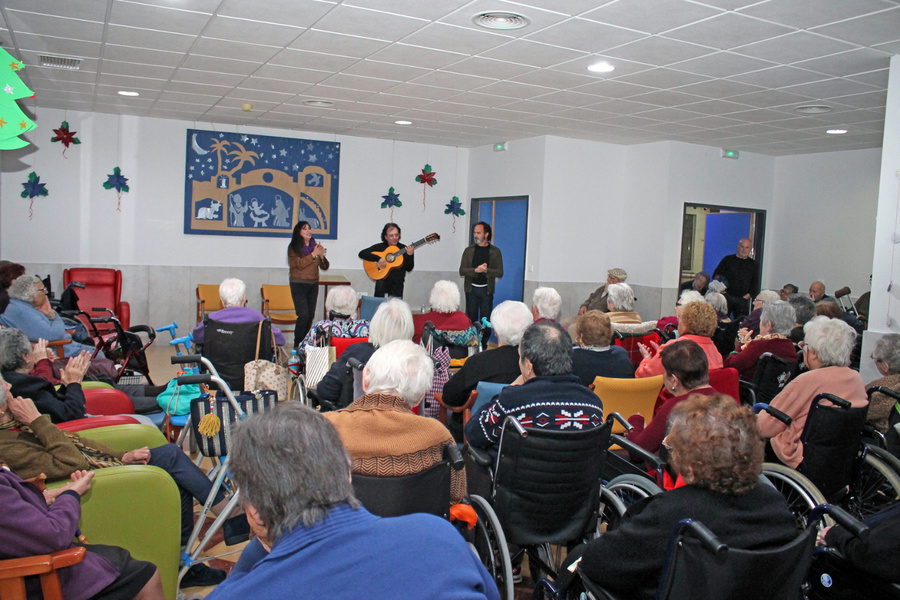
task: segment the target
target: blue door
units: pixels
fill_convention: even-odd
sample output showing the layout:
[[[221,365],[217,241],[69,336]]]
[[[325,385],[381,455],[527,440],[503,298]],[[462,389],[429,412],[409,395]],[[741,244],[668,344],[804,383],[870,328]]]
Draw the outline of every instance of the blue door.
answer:
[[[715,269],[723,257],[736,253],[739,240],[743,238],[751,238],[751,219],[752,215],[748,213],[720,213],[706,215],[706,219],[703,270],[712,275]]]
[[[527,233],[528,200],[526,195],[506,198],[489,198],[473,199],[472,214],[477,215],[477,220],[487,222],[493,229],[493,243],[501,251],[503,258],[504,276],[495,283],[494,306],[506,300],[522,301],[524,290],[525,256]]]

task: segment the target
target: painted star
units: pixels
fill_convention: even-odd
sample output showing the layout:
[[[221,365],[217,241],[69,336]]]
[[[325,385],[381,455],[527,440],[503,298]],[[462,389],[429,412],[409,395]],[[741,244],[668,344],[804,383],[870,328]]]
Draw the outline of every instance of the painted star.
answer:
[[[12,71],[17,71],[21,69],[22,67],[22,63],[14,61],[9,66]]]
[[[1,116],[0,119],[0,128],[2,128],[7,122]]]
[[[212,158],[208,158],[207,161],[209,163],[211,163],[212,162]]]
[[[299,165],[297,165],[296,163],[292,165],[292,169],[296,171],[300,170],[299,169]]]
[[[333,153],[329,153],[328,155],[328,159],[330,160],[334,158],[334,154]]]
[[[224,133],[222,132],[220,132],[219,135],[220,138],[224,138]]]
[[[27,122],[23,120],[20,124],[19,123],[21,129],[26,129],[28,126]]]
[[[246,135],[242,135],[240,139],[241,139],[241,141],[246,143],[248,141],[249,137],[245,134]]]
[[[272,154],[271,157],[274,161],[275,160],[277,159],[277,155],[276,154]]]
[[[279,152],[282,157],[286,156],[287,154],[287,150],[285,149],[281,149]]]
[[[8,83],[3,90],[8,94],[12,94],[14,90],[13,89]]]
[[[313,163],[317,162],[317,155],[311,154],[308,159],[311,163]]]
[[[194,166],[190,166],[189,169],[189,170],[193,171],[195,168]]]
[[[313,143],[311,142],[307,144],[307,149],[310,151],[314,150],[315,147]]]
[[[195,162],[200,163],[200,158],[196,158],[195,161]]]
[[[193,179],[193,174],[190,174],[188,175],[189,179]]]
[[[256,146],[258,145],[258,139],[256,138],[251,138],[250,141],[251,145]]]

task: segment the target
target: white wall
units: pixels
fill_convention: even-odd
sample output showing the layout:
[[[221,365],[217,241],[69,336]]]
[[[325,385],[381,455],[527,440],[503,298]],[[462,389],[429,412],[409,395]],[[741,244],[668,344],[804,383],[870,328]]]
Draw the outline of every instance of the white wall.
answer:
[[[69,264],[241,266],[252,267],[284,267],[287,238],[224,237],[183,234],[185,129],[194,127],[234,131],[234,127],[93,113],[75,113],[41,109],[37,116],[39,131],[46,133],[65,118],[83,143],[70,147],[64,159],[61,145],[45,142],[45,135],[33,134],[34,145],[1,155],[3,175],[0,196],[9,200],[2,203],[2,245],[0,251],[5,259],[30,262],[61,262]],[[339,239],[325,242],[333,266],[340,269],[359,268],[358,249],[377,241],[382,225],[389,220],[390,210],[380,208],[381,198],[392,185],[400,195],[403,206],[394,209],[394,220],[401,224],[407,243],[435,230],[442,235],[441,251],[422,251],[417,260],[423,270],[454,269],[456,257],[466,243],[465,226],[453,236],[450,216],[442,213],[453,195],[466,199],[468,172],[467,150],[450,147],[282,130],[241,128],[241,132],[301,138],[334,140],[341,143]],[[35,199],[34,220],[27,220],[27,200],[18,198],[22,183],[33,169],[48,186],[49,197]],[[102,189],[102,183],[116,165],[129,180],[130,192],[122,194],[122,212],[116,212],[116,191]],[[422,185],[414,181],[427,161],[437,172],[438,185],[427,190],[427,211],[422,212]]]

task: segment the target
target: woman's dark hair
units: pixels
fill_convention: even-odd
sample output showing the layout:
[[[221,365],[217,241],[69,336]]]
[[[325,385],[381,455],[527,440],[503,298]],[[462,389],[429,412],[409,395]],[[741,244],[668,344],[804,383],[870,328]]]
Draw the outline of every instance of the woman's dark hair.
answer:
[[[381,233],[381,241],[387,243],[386,238],[387,233],[389,229],[393,228],[397,228],[398,235],[402,235],[400,227],[396,223],[390,222],[385,224]]]
[[[672,464],[679,472],[692,478],[691,484],[724,494],[735,496],[744,495],[756,486],[762,466],[765,447],[756,426],[756,417],[748,407],[742,407],[730,396],[719,394],[710,397],[695,394],[677,405],[671,413],[667,442]]]
[[[4,290],[8,289],[13,281],[26,273],[25,267],[16,263],[6,263],[0,267],[0,286]]]
[[[297,223],[293,229],[291,240],[288,247],[298,256],[302,256],[303,248],[306,244],[302,237],[301,232],[306,225],[311,227],[308,221],[302,220]],[[312,237],[309,242],[313,245],[316,243]]]
[[[676,377],[686,389],[692,390],[702,385],[709,383],[709,361],[704,351],[696,342],[689,340],[681,340],[665,345],[660,352],[662,364],[665,372]]]

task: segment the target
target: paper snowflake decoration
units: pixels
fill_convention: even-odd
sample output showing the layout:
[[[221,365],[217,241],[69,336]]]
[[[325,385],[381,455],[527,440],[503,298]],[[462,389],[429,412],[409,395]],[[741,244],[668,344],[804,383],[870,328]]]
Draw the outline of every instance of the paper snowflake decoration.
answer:
[[[63,155],[65,158],[66,151],[71,143],[77,145],[81,143],[79,139],[75,135],[77,132],[69,130],[69,125],[67,121],[63,121],[58,129],[52,129],[55,136],[51,138],[51,142],[61,142],[64,146]]]
[[[35,172],[31,172],[28,177],[28,181],[23,183],[23,190],[20,195],[23,198],[30,198],[29,213],[29,220],[32,220],[33,216],[33,202],[36,197],[41,196],[48,196],[48,191],[45,183],[40,182],[40,179]]]
[[[446,204],[446,208],[443,214],[451,214],[453,217],[453,232],[456,232],[455,225],[456,217],[465,215],[466,213],[461,204],[457,196],[453,196],[450,202]]]
[[[105,189],[116,189],[118,198],[117,211],[121,212],[121,196],[123,192],[129,192],[129,187],[127,184],[128,179],[123,176],[119,167],[115,167],[112,174],[109,173],[107,181],[102,184]]]
[[[436,176],[436,172],[432,171],[432,168],[430,164],[426,164],[419,175],[414,179],[418,182],[423,184],[423,212],[425,209],[425,198],[428,187],[434,187],[437,183]]]

